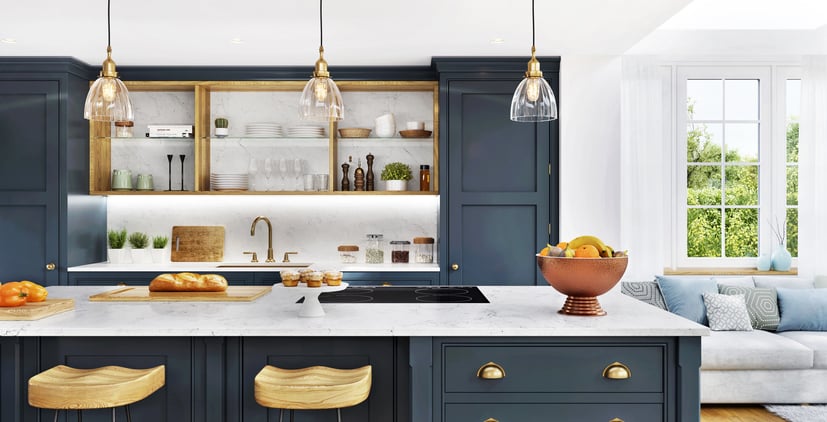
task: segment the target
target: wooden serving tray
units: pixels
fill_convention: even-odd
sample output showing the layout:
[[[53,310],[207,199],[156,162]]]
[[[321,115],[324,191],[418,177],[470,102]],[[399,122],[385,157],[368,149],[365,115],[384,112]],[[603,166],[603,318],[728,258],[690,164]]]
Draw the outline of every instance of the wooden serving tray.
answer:
[[[90,296],[89,301],[157,301],[176,302],[180,301],[195,302],[247,302],[252,301],[268,293],[272,290],[272,286],[229,286],[225,292],[150,292],[147,286],[133,286],[131,287],[124,287]]]
[[[26,303],[25,305],[16,307],[0,307],[0,321],[36,320],[74,309],[74,299],[47,299],[42,302],[36,302]]]

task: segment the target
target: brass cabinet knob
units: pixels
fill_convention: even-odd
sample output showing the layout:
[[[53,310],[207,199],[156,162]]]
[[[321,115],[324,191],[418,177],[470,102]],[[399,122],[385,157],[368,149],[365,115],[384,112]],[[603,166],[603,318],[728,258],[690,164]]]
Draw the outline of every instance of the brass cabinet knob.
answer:
[[[56,267],[57,266],[53,263],[47,263],[45,267],[47,271],[54,271]]]
[[[631,378],[631,371],[629,367],[619,362],[613,362],[604,369],[602,374],[604,378],[615,380],[620,380],[627,379]]]
[[[451,265],[451,269],[454,271],[457,271],[459,269],[459,265],[455,263]]]
[[[485,422],[499,422],[499,421],[493,418],[489,418],[484,421]]]
[[[483,379],[501,379],[505,377],[506,373],[503,367],[493,362],[488,362],[480,367],[477,372],[477,377]]]
[[[610,422],[625,422],[622,419],[618,418],[614,418],[609,421]]]

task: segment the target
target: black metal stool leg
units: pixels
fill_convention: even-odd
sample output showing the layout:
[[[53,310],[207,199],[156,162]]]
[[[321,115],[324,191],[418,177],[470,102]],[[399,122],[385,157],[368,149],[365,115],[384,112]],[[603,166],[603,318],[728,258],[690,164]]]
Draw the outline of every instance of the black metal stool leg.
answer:
[[[279,409],[279,422],[283,422],[283,409]]]
[[[341,409],[339,408],[337,408],[337,416],[338,422],[342,422],[341,413]]]
[[[57,422],[58,421],[59,409],[55,409],[55,411],[54,422]]]
[[[131,422],[131,414],[130,409],[128,403],[126,406],[125,404],[125,409],[127,420],[127,422]]]
[[[116,422],[116,409],[114,406],[112,409],[111,407],[112,415],[112,422]]]
[[[77,417],[78,422],[82,422],[82,410],[77,410],[77,414],[78,418]]]
[[[294,410],[292,409],[290,409],[290,421],[288,422],[294,422]]]

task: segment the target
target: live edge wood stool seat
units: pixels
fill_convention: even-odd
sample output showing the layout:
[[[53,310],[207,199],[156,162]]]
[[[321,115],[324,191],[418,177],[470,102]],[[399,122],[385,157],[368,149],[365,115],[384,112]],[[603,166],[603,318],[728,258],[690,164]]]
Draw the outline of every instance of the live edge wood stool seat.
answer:
[[[257,403],[265,407],[280,409],[279,419],[281,422],[283,410],[290,410],[290,420],[293,421],[293,410],[306,410],[337,409],[338,422],[341,422],[340,408],[355,406],[367,399],[370,393],[372,378],[372,366],[368,365],[353,369],[339,369],[322,366],[315,366],[298,369],[284,369],[267,365],[256,375],[254,383],[254,393]]]
[[[113,421],[114,419],[114,407],[125,406],[128,420],[132,420],[128,406],[145,398],[165,385],[165,366],[161,365],[146,369],[135,369],[116,366],[107,366],[91,369],[78,369],[63,365],[59,365],[31,377],[28,384],[28,400],[30,405],[35,407],[56,410],[55,419],[59,410],[78,410],[78,420],[80,420],[80,410],[90,409],[113,408]]]

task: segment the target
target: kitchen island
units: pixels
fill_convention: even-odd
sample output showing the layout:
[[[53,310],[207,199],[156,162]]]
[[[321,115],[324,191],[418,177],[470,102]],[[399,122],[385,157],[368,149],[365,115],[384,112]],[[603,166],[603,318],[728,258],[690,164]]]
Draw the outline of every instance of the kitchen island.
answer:
[[[268,420],[268,412],[252,400],[252,377],[265,364],[296,366],[315,364],[348,367],[369,363],[374,365],[374,387],[368,402],[342,413],[346,421],[425,421],[540,420],[550,412],[560,415],[558,420],[596,420],[610,414],[622,420],[683,421],[699,419],[700,336],[709,334],[707,328],[612,291],[600,298],[607,317],[576,317],[557,314],[566,298],[549,287],[480,287],[490,304],[323,304],[327,316],[320,318],[299,318],[299,292],[280,288],[249,303],[139,302],[89,302],[89,296],[117,288],[113,286],[49,286],[51,298],[74,298],[76,309],[37,321],[0,321],[3,397],[17,397],[18,408],[9,410],[10,400],[0,407],[0,421],[34,420],[37,412],[25,404],[25,381],[36,372],[59,363],[81,366],[120,364],[138,367],[161,363],[167,364],[167,387],[134,407],[137,414],[148,420],[249,421]],[[475,372],[490,361],[502,366],[504,379],[480,379]],[[609,379],[603,372],[616,362],[623,364],[631,376],[627,379]],[[297,419],[301,422],[323,420],[331,416],[322,413]],[[190,406],[173,405],[174,400],[187,400]]]

